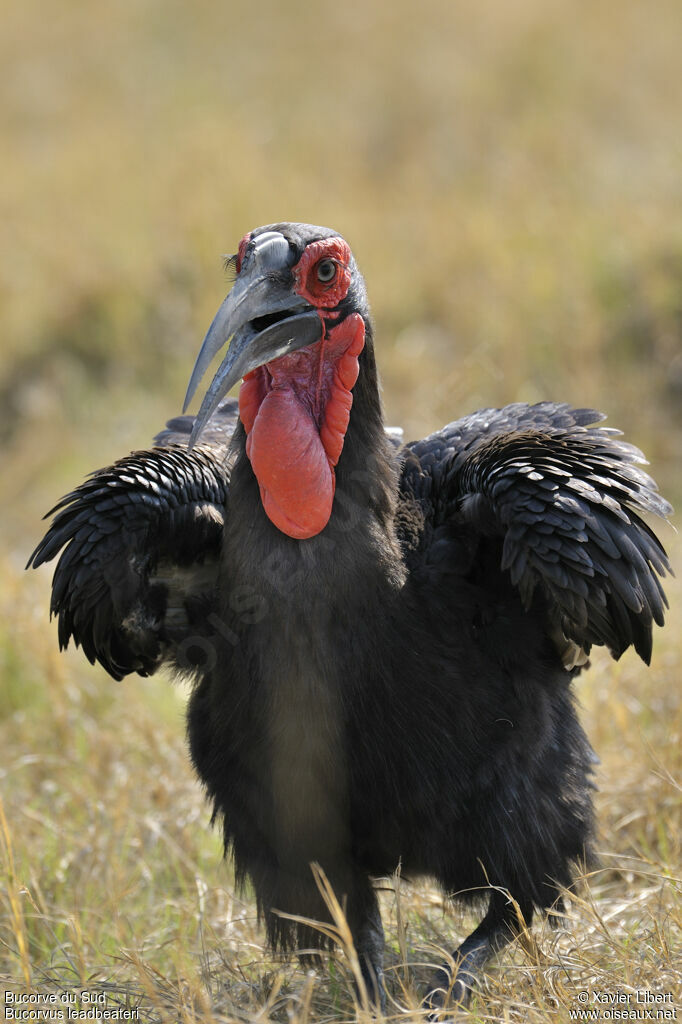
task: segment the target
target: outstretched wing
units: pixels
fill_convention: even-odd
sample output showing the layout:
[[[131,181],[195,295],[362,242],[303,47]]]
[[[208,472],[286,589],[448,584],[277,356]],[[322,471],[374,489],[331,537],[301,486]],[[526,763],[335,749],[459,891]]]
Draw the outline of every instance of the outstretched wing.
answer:
[[[192,417],[173,419],[157,438],[159,447],[131,454],[96,472],[64,498],[47,515],[55,515],[50,528],[29,559],[28,565],[36,567],[60,555],[53,578],[51,614],[57,616],[60,648],[66,648],[71,637],[92,663],[99,661],[116,680],[130,673],[151,674],[166,660],[190,667],[190,651],[183,650],[189,638],[201,636],[202,626],[217,600],[219,562],[229,485],[229,441],[235,425],[235,403],[230,401],[218,410],[199,446],[187,452]]]
[[[588,653],[592,643],[606,645],[616,659],[631,644],[647,664],[651,658],[653,621],[662,626],[667,602],[659,579],[671,571],[663,546],[641,516],[652,513],[665,518],[672,510],[640,465],[646,460],[636,448],[618,439],[619,431],[595,425],[605,418],[599,412],[546,402],[530,406],[520,403],[500,409],[486,409],[448,425],[441,431],[407,446],[401,484],[403,494],[419,504],[423,518],[419,557],[429,557],[429,548],[443,527],[454,530],[466,527],[481,536],[499,536],[502,541],[501,562],[528,608],[538,587],[546,598],[551,634]],[[574,653],[573,664],[581,662]]]

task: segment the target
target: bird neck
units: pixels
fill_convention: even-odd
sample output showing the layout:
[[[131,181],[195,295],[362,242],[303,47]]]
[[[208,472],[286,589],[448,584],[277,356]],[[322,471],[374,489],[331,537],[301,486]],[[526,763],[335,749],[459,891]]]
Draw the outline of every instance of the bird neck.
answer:
[[[360,371],[353,393],[353,404],[342,452],[336,468],[336,492],[330,525],[331,531],[347,529],[348,518],[364,522],[367,528],[372,523],[387,536],[392,534],[396,508],[398,485],[398,466],[393,447],[387,439],[379,390],[379,382],[374,353],[371,324],[367,324],[366,345],[360,357]]]
[[[385,434],[370,327],[366,346],[362,353],[360,373],[353,391],[353,405],[342,451],[336,467],[336,487],[331,515],[325,528],[315,536],[300,541],[280,531],[266,515],[258,482],[247,454],[245,431],[240,427],[234,439],[238,452],[231,477],[229,511],[226,523],[225,555],[230,576],[250,585],[258,576],[266,590],[271,586],[290,601],[295,597],[290,580],[306,579],[302,600],[309,600],[318,582],[321,594],[330,591],[332,578],[336,587],[394,589],[404,582],[404,564],[395,531],[395,518],[398,488],[398,465],[394,450]],[[346,595],[357,604],[358,593]]]

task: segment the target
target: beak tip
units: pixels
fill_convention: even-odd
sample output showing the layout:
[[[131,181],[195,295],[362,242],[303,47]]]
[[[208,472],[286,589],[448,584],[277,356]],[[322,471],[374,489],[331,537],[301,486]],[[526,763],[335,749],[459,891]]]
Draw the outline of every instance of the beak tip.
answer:
[[[184,399],[182,409],[183,414],[186,412],[195,394],[199,381],[194,379],[196,375],[194,371],[188,385]]]

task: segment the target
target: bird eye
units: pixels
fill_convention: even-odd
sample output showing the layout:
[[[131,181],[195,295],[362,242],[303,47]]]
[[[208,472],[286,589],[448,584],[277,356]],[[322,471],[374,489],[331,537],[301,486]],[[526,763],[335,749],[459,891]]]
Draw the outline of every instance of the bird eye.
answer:
[[[331,282],[336,275],[337,271],[336,263],[331,259],[325,258],[318,263],[316,270],[317,278],[320,283],[327,284]]]

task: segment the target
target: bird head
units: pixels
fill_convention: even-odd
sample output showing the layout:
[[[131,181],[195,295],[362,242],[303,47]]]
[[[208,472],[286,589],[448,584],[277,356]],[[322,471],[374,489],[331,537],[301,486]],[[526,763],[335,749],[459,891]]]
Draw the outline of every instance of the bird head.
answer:
[[[265,513],[280,531],[299,540],[314,536],[324,529],[331,515],[335,486],[335,468],[344,446],[360,359],[367,337],[369,313],[364,284],[347,242],[335,232],[318,226],[285,223],[258,228],[243,237],[235,258],[236,282],[213,320],[195,363],[184,404],[186,408],[212,358],[229,342],[227,351],[204,397],[190,440],[191,448],[224,395],[240,380],[239,414],[246,433],[246,452],[258,481]]]

